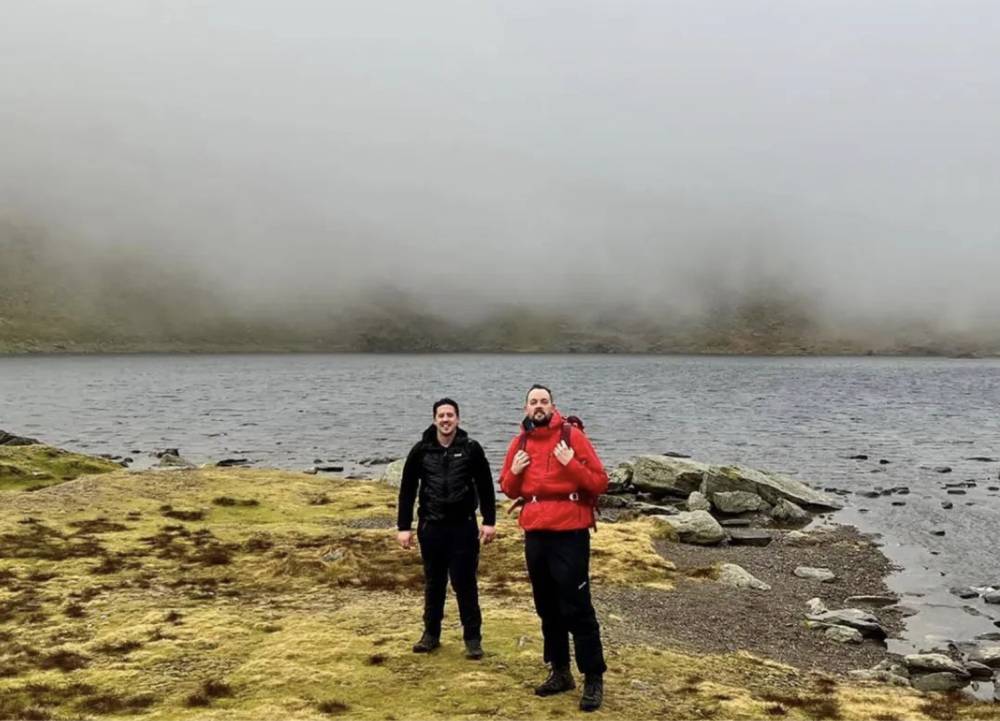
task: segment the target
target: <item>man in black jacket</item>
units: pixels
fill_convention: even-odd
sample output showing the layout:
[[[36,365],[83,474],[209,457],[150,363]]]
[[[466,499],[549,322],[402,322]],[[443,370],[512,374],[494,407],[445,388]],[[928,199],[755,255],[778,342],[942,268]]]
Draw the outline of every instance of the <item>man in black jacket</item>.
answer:
[[[398,504],[398,542],[405,550],[412,547],[413,502],[419,497],[417,532],[425,573],[424,633],[412,650],[417,653],[428,653],[440,646],[440,636],[449,575],[456,595],[463,628],[467,659],[482,659],[481,632],[482,621],[478,598],[477,575],[480,544],[488,545],[495,536],[496,509],[493,479],[484,450],[459,427],[459,407],[455,401],[444,397],[433,405],[433,422],[410,452],[404,466]],[[479,530],[475,516],[478,505],[482,514],[483,526]]]

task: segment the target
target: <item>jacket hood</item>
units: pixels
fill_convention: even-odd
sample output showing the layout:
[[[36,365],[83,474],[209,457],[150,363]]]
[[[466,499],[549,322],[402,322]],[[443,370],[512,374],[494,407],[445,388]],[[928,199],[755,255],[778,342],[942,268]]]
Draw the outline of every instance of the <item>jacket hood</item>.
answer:
[[[432,423],[424,432],[422,438],[423,442],[427,443],[438,444],[437,435],[437,427]],[[457,441],[468,437],[468,433],[460,427],[457,427],[455,437]]]

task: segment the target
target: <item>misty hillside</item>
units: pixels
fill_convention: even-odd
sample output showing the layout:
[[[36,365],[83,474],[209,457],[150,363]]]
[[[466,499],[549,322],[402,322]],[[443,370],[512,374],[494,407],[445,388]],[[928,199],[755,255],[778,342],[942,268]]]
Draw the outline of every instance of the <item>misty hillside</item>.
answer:
[[[171,256],[116,250],[55,238],[36,227],[7,219],[0,226],[0,352],[272,351],[438,352],[443,351],[807,354],[995,354],[1000,347],[995,335],[981,338],[950,336],[914,325],[889,328],[873,325],[838,334],[808,302],[772,286],[716,299],[704,313],[694,316],[632,311],[625,306],[573,315],[541,309],[528,303],[497,308],[473,320],[458,321],[430,311],[410,294],[380,287],[346,301],[298,303],[267,307],[240,303],[222,294],[199,268]]]

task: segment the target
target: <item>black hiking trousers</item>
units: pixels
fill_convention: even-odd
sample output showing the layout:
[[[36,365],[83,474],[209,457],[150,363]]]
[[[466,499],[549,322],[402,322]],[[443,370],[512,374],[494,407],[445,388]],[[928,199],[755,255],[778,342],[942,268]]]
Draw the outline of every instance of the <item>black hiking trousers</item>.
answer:
[[[426,632],[435,637],[440,637],[449,577],[456,596],[465,640],[481,640],[482,619],[478,596],[477,574],[480,547],[478,526],[474,517],[470,516],[459,520],[437,521],[421,520],[418,526],[418,537],[425,574],[424,626]]]
[[[525,547],[527,565],[537,613],[541,620],[544,643],[544,661],[556,667],[570,667],[569,635],[573,637],[577,669],[584,674],[603,674],[607,669],[604,657],[599,624],[591,599],[589,574],[590,542],[589,528],[575,531],[527,531]]]

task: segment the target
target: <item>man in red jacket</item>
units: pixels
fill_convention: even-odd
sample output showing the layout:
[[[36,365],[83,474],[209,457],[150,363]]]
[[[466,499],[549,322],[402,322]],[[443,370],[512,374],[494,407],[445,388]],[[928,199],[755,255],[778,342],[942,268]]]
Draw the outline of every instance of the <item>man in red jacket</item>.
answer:
[[[590,528],[595,526],[594,510],[597,498],[607,490],[608,476],[591,444],[581,429],[564,420],[553,404],[551,391],[543,386],[534,385],[527,394],[522,434],[513,439],[506,455],[500,481],[502,491],[509,497],[522,502],[519,522],[525,533],[525,553],[536,609],[541,621],[544,644],[544,661],[552,665],[548,679],[534,690],[538,696],[547,696],[574,689],[575,683],[570,668],[569,634],[573,637],[577,667],[586,679],[579,707],[586,712],[598,709],[603,702],[603,675],[606,670],[599,625],[591,599],[589,578]]]

